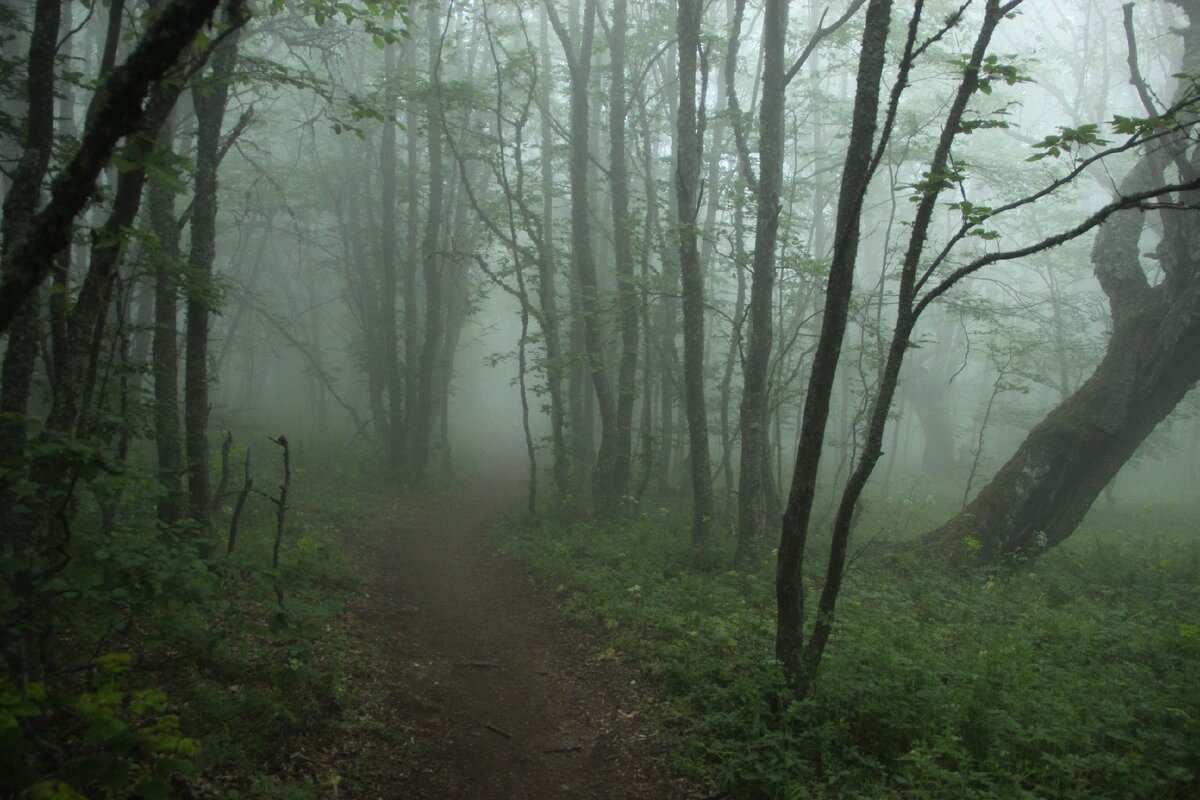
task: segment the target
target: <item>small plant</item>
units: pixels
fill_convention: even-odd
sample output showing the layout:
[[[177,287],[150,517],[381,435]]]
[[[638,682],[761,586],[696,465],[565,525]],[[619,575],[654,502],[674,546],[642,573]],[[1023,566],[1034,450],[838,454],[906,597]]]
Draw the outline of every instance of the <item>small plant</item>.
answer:
[[[1034,562],[1021,561],[1003,573],[952,575],[922,565],[862,558],[849,575],[835,635],[813,694],[799,704],[792,699],[773,657],[773,585],[770,574],[697,569],[690,554],[686,524],[659,515],[641,517],[625,527],[579,523],[510,522],[498,535],[564,598],[570,612],[603,625],[613,648],[635,658],[664,701],[654,717],[675,736],[681,765],[738,798],[1125,798],[1190,796],[1196,791],[1200,767],[1193,742],[1200,741],[1200,676],[1200,588],[1186,565],[1196,563],[1197,544],[1180,539],[1172,559],[1126,538],[1083,535]]]

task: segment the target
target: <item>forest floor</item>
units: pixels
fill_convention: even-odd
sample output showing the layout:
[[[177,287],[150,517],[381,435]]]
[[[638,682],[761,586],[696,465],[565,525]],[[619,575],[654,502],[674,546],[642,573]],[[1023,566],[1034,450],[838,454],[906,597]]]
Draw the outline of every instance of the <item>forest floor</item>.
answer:
[[[379,736],[362,743],[357,775],[346,783],[342,797],[523,799],[566,798],[698,798],[708,792],[671,773],[666,742],[654,735],[642,719],[646,696],[629,666],[603,656],[600,637],[563,618],[554,593],[534,587],[527,572],[512,558],[500,554],[486,536],[487,524],[520,504],[523,488],[512,481],[494,480],[466,487],[418,508],[400,502],[350,543],[365,575],[365,586],[351,609],[350,638],[368,642],[350,677],[370,699],[366,713]]]

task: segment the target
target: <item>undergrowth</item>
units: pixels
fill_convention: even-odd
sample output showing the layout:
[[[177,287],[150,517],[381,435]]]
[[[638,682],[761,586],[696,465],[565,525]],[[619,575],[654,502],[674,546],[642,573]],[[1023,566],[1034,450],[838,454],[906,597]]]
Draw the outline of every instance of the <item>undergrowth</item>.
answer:
[[[328,746],[345,732],[361,699],[347,682],[343,609],[358,580],[343,553],[342,534],[374,514],[392,494],[356,466],[352,456],[313,452],[294,450],[291,494],[278,571],[270,566],[276,526],[275,506],[261,494],[250,496],[234,552],[225,554],[226,532],[234,499],[232,495],[215,511],[213,532],[187,525],[163,527],[153,517],[159,486],[134,464],[116,464],[98,450],[98,468],[77,484],[63,566],[37,588],[44,601],[31,611],[14,598],[11,581],[0,598],[7,648],[33,630],[44,642],[44,656],[34,681],[0,674],[0,795],[40,798],[211,797],[302,798],[334,795],[341,780]],[[255,451],[255,484],[267,495],[279,495],[278,452],[264,437],[250,437]],[[10,551],[4,574],[12,576],[21,564]],[[99,519],[105,501],[109,501],[110,523]]]
[[[698,567],[684,527],[661,513],[616,526],[565,520],[510,520],[498,535],[565,599],[568,610],[607,629],[613,651],[638,663],[664,699],[661,723],[678,734],[681,763],[733,798],[804,798],[1186,798],[1200,794],[1200,544],[1191,538],[1125,531],[1082,534],[1037,561],[966,575],[945,574],[933,566],[867,555],[852,565],[839,606],[837,628],[810,698],[792,701],[773,657],[774,591],[770,567],[748,574],[711,568],[712,554]]]

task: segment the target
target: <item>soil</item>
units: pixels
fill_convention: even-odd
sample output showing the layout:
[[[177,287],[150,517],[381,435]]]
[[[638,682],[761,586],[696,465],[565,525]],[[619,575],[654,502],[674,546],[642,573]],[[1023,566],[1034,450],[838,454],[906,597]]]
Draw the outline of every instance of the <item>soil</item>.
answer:
[[[603,645],[599,636],[563,618],[553,593],[537,588],[521,565],[497,551],[486,535],[487,524],[523,502],[521,484],[492,480],[415,509],[400,503],[354,543],[368,582],[350,620],[355,637],[372,641],[353,677],[371,698],[364,713],[379,734],[361,746],[358,775],[346,780],[340,797],[422,798],[487,800],[565,798],[700,798],[708,792],[671,773],[667,743],[651,732],[641,717],[647,699],[630,667],[599,655]]]

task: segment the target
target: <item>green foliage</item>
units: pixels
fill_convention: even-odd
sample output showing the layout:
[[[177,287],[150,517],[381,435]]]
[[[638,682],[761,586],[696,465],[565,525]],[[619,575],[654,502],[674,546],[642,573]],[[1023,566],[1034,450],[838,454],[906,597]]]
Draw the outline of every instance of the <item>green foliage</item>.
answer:
[[[331,21],[348,26],[358,24],[371,36],[376,46],[381,48],[399,41],[410,22],[408,12],[409,0],[362,0],[358,2],[345,2],[341,0],[301,0],[291,5],[312,18],[316,25],[322,26]],[[270,0],[269,11],[273,16],[282,13],[288,4],[283,0]]]
[[[1067,127],[1058,127],[1059,133],[1054,135],[1050,135],[1032,146],[1042,151],[1027,158],[1026,161],[1036,161],[1049,157],[1058,157],[1064,153],[1071,153],[1087,147],[1108,145],[1108,141],[1099,136],[1099,126],[1095,124],[1086,124],[1075,128]]]
[[[791,700],[773,659],[773,583],[767,570],[751,574],[696,569],[684,529],[660,514],[620,528],[577,523],[509,524],[501,534],[565,600],[568,610],[604,625],[614,649],[634,656],[666,700],[661,723],[679,734],[682,762],[723,790],[738,798],[1115,798],[1192,796],[1198,788],[1200,728],[1200,549],[1192,542],[1166,554],[1129,539],[1086,539],[1001,574],[948,575],[902,560],[863,563],[848,574],[837,629],[813,694],[801,704]]]
[[[1033,82],[1031,78],[1024,74],[1018,66],[1002,59],[1013,56],[1004,57],[994,54],[985,56],[980,64],[976,80],[976,89],[983,94],[992,95],[995,83],[999,82],[1009,86],[1013,86],[1019,83]],[[953,61],[954,65],[964,70],[969,67],[969,58],[963,57]]]
[[[160,527],[152,515],[162,488],[136,464],[122,460],[98,438],[54,435],[27,423],[24,442],[2,475],[9,502],[3,521],[20,535],[7,537],[0,555],[6,580],[0,588],[0,615],[6,660],[0,674],[0,796],[133,798],[174,797],[202,780],[251,797],[277,796],[293,766],[280,768],[298,736],[336,736],[344,706],[334,622],[356,582],[338,546],[341,533],[373,510],[371,500],[352,490],[336,459],[324,458],[318,475],[301,455],[294,461],[291,523],[278,571],[270,569],[275,510],[266,502],[251,502],[243,517],[238,549],[228,557],[197,524]],[[274,589],[286,586],[286,604],[280,607]],[[295,796],[314,796],[301,782]],[[53,482],[30,477],[55,475]]]
[[[0,679],[0,776],[0,788],[9,791],[25,787],[33,797],[81,797],[77,790],[87,791],[89,796],[155,798],[170,797],[172,776],[193,772],[200,742],[181,734],[178,716],[168,710],[168,695],[159,688],[133,688],[132,654],[110,653],[95,660],[95,676],[82,691],[73,692],[60,685],[49,689],[41,681],[19,688],[6,679]],[[37,755],[40,736],[51,730],[63,751],[71,756],[52,773]]]

